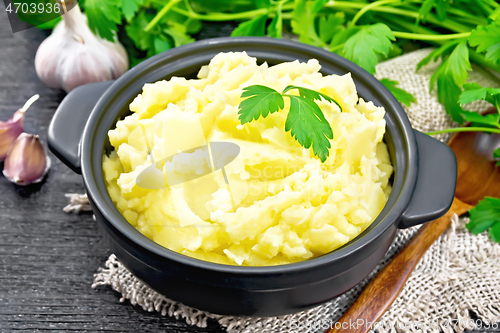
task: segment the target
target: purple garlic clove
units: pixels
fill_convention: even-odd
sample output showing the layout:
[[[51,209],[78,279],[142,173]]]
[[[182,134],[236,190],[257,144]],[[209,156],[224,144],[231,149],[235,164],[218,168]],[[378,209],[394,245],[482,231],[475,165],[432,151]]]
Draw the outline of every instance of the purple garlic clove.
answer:
[[[40,182],[44,178],[50,167],[50,158],[47,157],[43,145],[41,144],[37,135],[22,133],[16,140],[10,149],[5,160],[3,173],[6,178],[18,185],[27,185]]]
[[[15,112],[13,116],[6,122],[0,121],[0,162],[4,161],[10,148],[17,138],[23,132],[24,114],[31,104],[36,101],[39,97],[39,95],[35,95],[29,99],[22,108]]]
[[[10,148],[17,138],[23,131],[23,115],[18,110],[14,115],[9,121],[5,122],[0,122],[0,161],[4,161]]]

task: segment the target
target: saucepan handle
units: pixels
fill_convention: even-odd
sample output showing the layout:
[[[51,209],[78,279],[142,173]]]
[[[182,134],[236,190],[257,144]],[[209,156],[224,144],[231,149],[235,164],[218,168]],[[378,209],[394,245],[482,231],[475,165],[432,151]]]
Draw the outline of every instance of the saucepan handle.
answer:
[[[400,228],[406,228],[436,219],[444,215],[448,210],[452,203],[455,191],[457,176],[457,165],[456,158],[452,150],[445,144],[440,141],[418,131],[414,130],[418,148],[418,173],[416,185],[410,203],[402,216],[398,226]]]
[[[55,113],[50,124],[48,134],[48,142],[49,148],[60,160],[77,173],[81,174],[80,147],[80,143],[83,132],[88,119],[95,105],[102,95],[114,81],[107,81],[88,84],[76,88],[67,95],[60,104]]]

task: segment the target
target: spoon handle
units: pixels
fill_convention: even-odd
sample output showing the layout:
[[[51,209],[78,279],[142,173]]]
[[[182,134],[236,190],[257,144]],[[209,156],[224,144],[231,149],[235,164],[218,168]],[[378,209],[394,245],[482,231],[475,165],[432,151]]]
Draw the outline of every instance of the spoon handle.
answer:
[[[461,215],[465,213],[473,207],[454,197],[452,205],[448,212],[442,217],[424,225],[402,251],[395,256],[372,280],[366,287],[354,303],[340,319],[326,333],[349,332],[363,333],[369,331],[371,327],[384,313],[391,305],[397,297],[404,286],[411,273],[422,257],[428,249],[451,224],[451,219],[454,214]]]

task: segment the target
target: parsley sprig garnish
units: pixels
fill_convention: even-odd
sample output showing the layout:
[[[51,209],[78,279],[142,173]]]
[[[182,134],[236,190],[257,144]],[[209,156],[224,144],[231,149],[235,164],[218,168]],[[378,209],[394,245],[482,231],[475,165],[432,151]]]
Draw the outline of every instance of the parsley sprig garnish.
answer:
[[[254,85],[244,88],[241,97],[246,99],[241,102],[239,106],[239,117],[241,124],[248,123],[261,117],[265,118],[270,114],[284,109],[284,97],[290,98],[290,106],[285,125],[285,131],[290,133],[304,148],[308,149],[312,146],[314,154],[324,163],[328,157],[331,146],[329,139],[333,139],[333,132],[331,127],[320,108],[315,101],[323,99],[329,102],[335,103],[342,112],[342,108],[339,103],[330,97],[322,93],[307,88],[290,85],[285,88],[281,93],[271,88],[261,85]],[[298,90],[299,96],[287,94],[286,93],[294,89]]]
[[[489,229],[489,232],[492,239],[500,244],[500,198],[489,197],[485,197],[485,199],[480,201],[478,205],[474,208],[470,210],[470,222],[466,226],[472,233],[476,235]]]

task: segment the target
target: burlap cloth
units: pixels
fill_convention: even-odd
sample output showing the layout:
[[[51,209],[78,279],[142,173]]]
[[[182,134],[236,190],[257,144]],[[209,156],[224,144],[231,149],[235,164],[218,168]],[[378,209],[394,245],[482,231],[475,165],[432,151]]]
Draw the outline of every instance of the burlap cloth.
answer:
[[[466,218],[455,218],[449,230],[430,248],[412,274],[400,295],[374,328],[377,332],[463,332],[466,328],[498,327],[500,320],[500,244],[493,243],[485,233],[475,237],[465,229]],[[206,327],[208,318],[213,318],[230,333],[273,332],[302,333],[321,332],[335,321],[352,303],[369,279],[387,263],[407,242],[417,231],[418,227],[405,230],[400,230],[395,241],[380,264],[369,277],[346,293],[331,301],[307,311],[280,317],[254,318],[221,316],[197,310],[168,299],[153,290],[136,278],[112,254],[95,276],[93,288],[109,286],[123,295],[120,301],[128,301],[145,309],[184,320],[191,325]],[[377,77],[397,80],[402,88],[412,93],[418,101],[405,109],[414,128],[423,132],[456,126],[437,101],[436,92],[429,93],[429,80],[438,64],[432,63],[416,72],[416,64],[429,53],[428,48],[401,56],[377,65]],[[470,74],[470,80],[484,86],[498,87],[490,74],[479,68],[475,68]],[[71,202],[66,211],[88,209],[86,197],[81,195],[68,195]],[[468,110],[484,110],[489,106],[482,101],[468,106]],[[470,310],[482,321],[481,327],[472,319]],[[442,134],[438,139],[447,140],[448,136]]]

